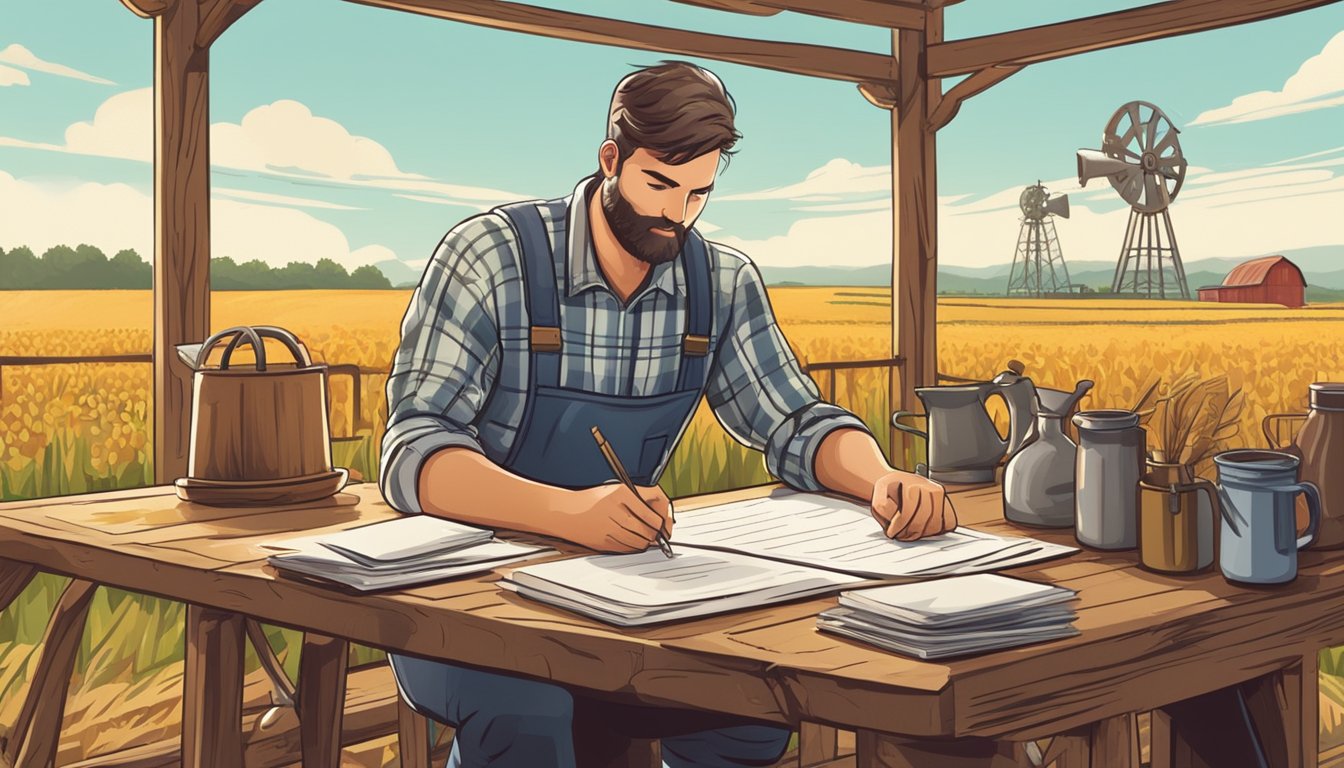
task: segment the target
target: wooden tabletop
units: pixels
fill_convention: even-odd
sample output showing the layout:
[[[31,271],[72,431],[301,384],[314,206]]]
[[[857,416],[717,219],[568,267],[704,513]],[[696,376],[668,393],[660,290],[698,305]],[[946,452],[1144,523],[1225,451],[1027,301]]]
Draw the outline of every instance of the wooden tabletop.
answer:
[[[377,647],[521,673],[632,701],[719,711],[796,724],[804,720],[912,736],[980,736],[1017,739],[1035,738],[1216,690],[1276,671],[1325,645],[1344,643],[1344,554],[1305,552],[1297,581],[1269,589],[1228,584],[1217,571],[1187,577],[1153,574],[1137,567],[1137,553],[1091,551],[1004,572],[1079,590],[1077,637],[946,662],[921,662],[815,630],[816,613],[837,603],[834,596],[652,627],[618,629],[500,590],[499,571],[400,591],[358,595],[288,579],[267,565],[261,544],[398,517],[372,483],[353,484],[323,502],[264,508],[217,508],[183,502],[166,486],[0,504],[0,557],[120,588],[255,616],[266,622],[319,632]],[[961,522],[993,533],[1027,535],[1073,545],[1072,532],[1021,528],[1003,521],[998,486],[951,487]],[[710,504],[767,494],[777,485],[677,500],[679,515]]]

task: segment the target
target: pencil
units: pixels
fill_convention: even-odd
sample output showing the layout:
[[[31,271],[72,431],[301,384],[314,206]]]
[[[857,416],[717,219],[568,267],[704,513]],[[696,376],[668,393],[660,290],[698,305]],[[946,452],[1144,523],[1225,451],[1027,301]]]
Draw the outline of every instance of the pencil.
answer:
[[[638,490],[624,468],[614,450],[605,439],[597,426],[593,426],[591,430],[600,450],[614,473],[620,481],[640,498]],[[667,558],[672,558],[674,554],[660,527],[656,535],[656,540],[660,549]]]

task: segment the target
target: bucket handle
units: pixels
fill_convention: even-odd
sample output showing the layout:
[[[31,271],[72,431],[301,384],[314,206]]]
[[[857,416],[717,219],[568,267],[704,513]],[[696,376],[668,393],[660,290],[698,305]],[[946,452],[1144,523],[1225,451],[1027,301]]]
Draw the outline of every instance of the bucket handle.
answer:
[[[223,330],[211,336],[202,346],[197,356],[196,365],[197,371],[203,369],[210,352],[214,346],[226,338],[231,338],[220,361],[220,370],[228,370],[232,352],[245,337],[253,348],[256,360],[256,370],[264,372],[266,368],[266,359],[263,338],[272,338],[282,342],[302,368],[311,367],[312,363],[310,356],[294,335],[285,329],[273,326],[258,325],[260,326],[238,326]]]

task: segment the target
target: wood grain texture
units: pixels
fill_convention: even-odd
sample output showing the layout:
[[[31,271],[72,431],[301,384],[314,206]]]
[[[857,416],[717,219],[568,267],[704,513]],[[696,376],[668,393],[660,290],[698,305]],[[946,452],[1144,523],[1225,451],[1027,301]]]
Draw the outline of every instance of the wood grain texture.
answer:
[[[5,610],[23,591],[36,575],[37,569],[30,564],[0,559],[0,611]]]
[[[832,47],[739,38],[644,24],[555,10],[513,2],[501,3],[488,0],[350,0],[359,4],[404,11],[492,28],[581,42],[700,57],[791,73],[852,82],[892,80],[890,61],[886,56]]]
[[[105,508],[90,497],[71,505],[0,506],[0,557],[129,589],[255,616],[261,620],[406,653],[442,658],[559,682],[614,702],[677,706],[741,715],[797,726],[800,721],[917,736],[978,736],[997,741],[1043,738],[1113,716],[1151,709],[1277,671],[1309,650],[1344,641],[1344,574],[1344,553],[1304,551],[1298,581],[1270,589],[1244,589],[1209,573],[1179,578],[1138,570],[1135,553],[1083,550],[1067,558],[1011,569],[1009,575],[1079,588],[1079,637],[940,663],[918,661],[817,632],[816,613],[835,604],[835,597],[799,601],[673,624],[621,631],[498,589],[499,571],[404,590],[358,596],[285,578],[266,566],[260,544],[301,524],[336,529],[356,526],[390,512],[373,484],[353,485],[327,504],[226,515],[155,494],[110,497]],[[950,487],[964,525],[1068,543],[1068,532],[1029,531],[1004,522],[998,488]],[[733,493],[682,498],[675,502],[679,516],[711,503],[764,496],[778,487],[764,486]],[[213,550],[206,529],[214,524],[221,532]]]
[[[401,768],[430,768],[430,745],[429,720],[424,716],[414,711],[396,689],[395,681],[390,681],[397,703],[398,733],[398,755]]]
[[[198,48],[207,49],[234,23],[254,7],[260,4],[261,0],[206,0],[195,42]]]
[[[153,277],[154,315],[153,349],[154,467],[155,484],[165,484],[188,473],[192,372],[177,358],[176,345],[203,342],[210,330],[209,276],[210,250],[208,49],[196,46],[201,6],[196,2],[175,2],[169,12],[154,16],[155,159],[154,163],[155,245]]]
[[[244,659],[244,616],[189,602],[186,616],[182,730],[182,768],[243,768],[242,711],[242,674]]]
[[[1334,0],[1169,0],[1121,11],[1019,30],[951,41],[931,46],[928,52],[927,69],[930,76],[947,77],[971,73],[992,66],[1008,64],[1023,65],[1133,43],[1159,39],[1267,19],[1328,4]]]
[[[860,730],[857,734],[856,749],[856,768],[1028,768],[1030,764],[1022,747],[1017,744],[980,739],[964,739],[953,741],[921,740],[909,740],[869,731]]]
[[[21,709],[3,749],[4,759],[18,768],[46,768],[55,758],[70,680],[79,648],[91,600],[98,585],[88,581],[74,579],[66,586],[49,622],[40,645],[41,655]]]
[[[1136,717],[1132,713],[1102,719],[1092,727],[1092,742],[1090,746],[1091,768],[1141,768],[1139,737]]]
[[[798,729],[799,757],[800,765],[806,766],[834,759],[839,756],[838,730],[833,727],[812,723],[803,722]]]
[[[923,70],[926,42],[925,31],[901,30],[892,32],[893,50],[897,68],[898,101],[892,111],[893,260],[892,265],[892,356],[904,358],[904,365],[892,368],[889,402],[893,410],[921,410],[914,389],[936,383],[936,167],[934,161],[934,136],[928,129],[930,84]],[[892,431],[891,456],[905,455],[908,437],[904,432]]]
[[[340,764],[340,759],[349,646],[348,641],[307,631],[304,635],[301,655],[298,685],[298,704],[301,724],[303,768],[321,768]]]

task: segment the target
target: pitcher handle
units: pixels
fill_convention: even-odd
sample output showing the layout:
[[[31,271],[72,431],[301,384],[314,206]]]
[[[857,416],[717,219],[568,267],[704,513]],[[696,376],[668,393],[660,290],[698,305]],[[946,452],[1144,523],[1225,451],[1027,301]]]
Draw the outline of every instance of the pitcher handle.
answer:
[[[1309,516],[1308,526],[1302,537],[1297,539],[1296,546],[1299,550],[1312,544],[1316,538],[1321,517],[1322,505],[1319,489],[1315,484],[1308,482],[1302,482],[1291,485],[1277,486],[1269,490],[1293,494],[1304,493],[1307,497]]]
[[[908,433],[922,438],[928,441],[928,436],[927,431],[922,431],[908,425],[899,423],[899,419],[905,417],[916,417],[921,415],[910,411],[899,410],[894,412],[891,421],[892,426],[899,431]]]

